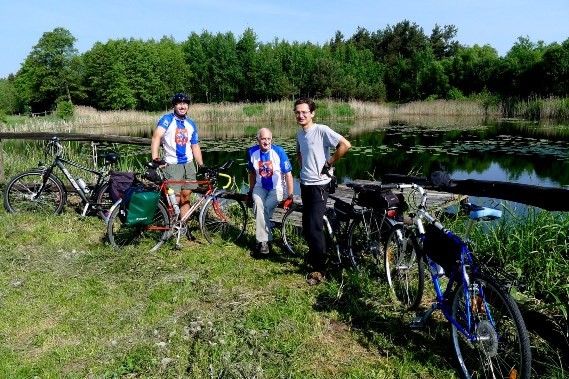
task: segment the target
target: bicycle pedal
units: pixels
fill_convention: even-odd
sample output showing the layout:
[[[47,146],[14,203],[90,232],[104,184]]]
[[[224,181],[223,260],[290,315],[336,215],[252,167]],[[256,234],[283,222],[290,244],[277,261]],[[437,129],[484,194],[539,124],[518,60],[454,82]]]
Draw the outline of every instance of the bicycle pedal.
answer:
[[[409,323],[409,327],[412,329],[422,329],[425,325],[425,320],[421,317],[413,317]]]

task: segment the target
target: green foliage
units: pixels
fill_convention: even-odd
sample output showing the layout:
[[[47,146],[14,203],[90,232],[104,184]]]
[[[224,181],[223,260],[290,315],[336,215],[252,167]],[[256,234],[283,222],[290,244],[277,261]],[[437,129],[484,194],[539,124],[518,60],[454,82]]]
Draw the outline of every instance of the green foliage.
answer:
[[[8,123],[8,118],[5,111],[1,109],[0,110],[0,123]]]
[[[65,120],[69,120],[73,118],[74,114],[74,107],[72,103],[68,101],[61,101],[57,104],[56,115],[59,117]]]
[[[521,36],[503,59],[490,45],[467,47],[454,40],[459,30],[453,25],[435,26],[429,36],[415,22],[403,21],[371,33],[361,27],[348,39],[338,32],[330,42],[320,46],[307,42],[299,43],[276,39],[267,43],[261,43],[252,29],[248,28],[237,38],[231,33],[192,32],[181,44],[165,36],[160,41],[128,39],[110,40],[104,44],[99,42],[81,56],[74,48],[75,39],[65,28],[57,28],[43,35],[15,76],[0,80],[0,107],[8,114],[53,110],[60,99],[102,110],[140,110],[156,112],[168,109],[170,96],[181,91],[189,94],[193,102],[257,102],[291,100],[303,96],[334,99],[344,101],[353,100],[403,103],[426,99],[457,99],[474,96],[486,91],[504,101],[518,101],[529,96],[548,97],[566,97],[569,92],[569,40],[547,46],[542,42],[535,43]],[[511,112],[512,106],[504,106],[505,113]]]
[[[71,64],[78,53],[74,46],[76,40],[67,29],[59,27],[50,32],[44,33],[37,44],[33,48],[16,76],[15,85],[18,91],[18,95],[24,104],[31,106],[33,112],[41,112],[54,109],[56,101],[63,95],[71,101],[70,94],[79,85],[77,76]]]
[[[262,114],[265,108],[265,104],[248,104],[243,107],[243,112],[247,117],[251,117],[258,116]]]
[[[354,117],[355,113],[355,112],[350,106],[348,103],[333,103],[332,106],[332,112],[335,116],[340,118],[343,117]]]

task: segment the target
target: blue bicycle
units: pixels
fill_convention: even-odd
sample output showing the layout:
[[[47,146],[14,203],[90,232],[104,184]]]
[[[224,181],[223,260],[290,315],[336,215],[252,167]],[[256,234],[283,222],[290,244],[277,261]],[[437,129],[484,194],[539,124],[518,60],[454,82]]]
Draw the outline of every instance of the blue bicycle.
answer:
[[[469,214],[469,222],[463,240],[447,229],[434,217],[428,213],[425,206],[428,193],[418,184],[386,184],[382,188],[401,189],[411,189],[420,199],[416,213],[411,214],[412,225],[401,225],[393,230],[386,244],[384,261],[389,285],[397,302],[407,309],[416,309],[422,298],[426,267],[430,273],[437,299],[424,315],[413,320],[411,327],[422,328],[435,310],[440,310],[449,323],[451,331],[450,336],[457,364],[462,378],[529,378],[531,369],[531,354],[529,337],[518,306],[509,294],[508,285],[497,279],[494,269],[485,266],[476,260],[467,243],[474,221],[494,220],[502,216],[500,210],[465,203],[464,208]],[[449,280],[445,287],[440,280],[444,277]]]

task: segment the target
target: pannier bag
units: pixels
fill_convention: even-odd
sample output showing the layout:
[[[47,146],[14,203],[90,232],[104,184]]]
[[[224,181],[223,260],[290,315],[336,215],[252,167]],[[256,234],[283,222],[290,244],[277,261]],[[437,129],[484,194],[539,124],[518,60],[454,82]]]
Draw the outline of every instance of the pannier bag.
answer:
[[[334,210],[336,217],[339,221],[346,222],[350,220],[351,215],[352,211],[352,207],[351,204],[345,202],[340,200],[336,200],[334,204]]]
[[[398,207],[400,202],[399,197],[390,190],[384,190],[377,188],[365,188],[359,192],[356,200],[357,204],[363,207],[370,208],[376,210],[384,210]]]
[[[120,172],[111,172],[109,182],[109,192],[110,196],[114,202],[118,201],[122,196],[125,190],[132,186],[134,181],[135,177],[134,173],[130,172]]]
[[[456,237],[451,237],[432,224],[427,224],[425,227],[425,233],[424,250],[427,256],[442,267],[448,274],[461,258],[462,245],[463,243]]]
[[[126,226],[141,225],[147,225],[151,224],[157,209],[161,193],[143,186],[135,186],[133,187],[129,187],[123,194],[121,206],[122,221]]]

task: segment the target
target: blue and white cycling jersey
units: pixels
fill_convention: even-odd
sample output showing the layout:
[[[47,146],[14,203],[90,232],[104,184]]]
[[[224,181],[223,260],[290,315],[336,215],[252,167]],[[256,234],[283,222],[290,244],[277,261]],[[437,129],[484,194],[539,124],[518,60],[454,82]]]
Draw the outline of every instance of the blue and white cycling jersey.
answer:
[[[271,145],[271,149],[266,152],[261,151],[259,144],[248,149],[248,166],[249,170],[255,170],[256,174],[256,182],[255,186],[261,186],[268,191],[276,189],[278,193],[283,193],[284,187],[283,175],[291,171],[292,167],[290,162],[283,148],[277,145]]]
[[[193,161],[193,157],[191,145],[199,143],[196,125],[194,121],[188,118],[182,119],[177,118],[174,113],[164,115],[158,122],[157,126],[166,130],[162,138],[162,143],[164,151],[164,160],[169,164],[184,164]]]

